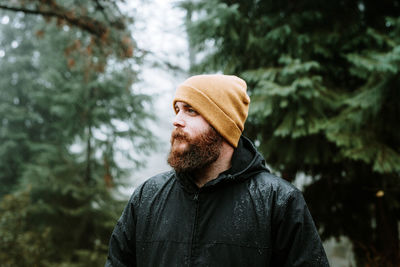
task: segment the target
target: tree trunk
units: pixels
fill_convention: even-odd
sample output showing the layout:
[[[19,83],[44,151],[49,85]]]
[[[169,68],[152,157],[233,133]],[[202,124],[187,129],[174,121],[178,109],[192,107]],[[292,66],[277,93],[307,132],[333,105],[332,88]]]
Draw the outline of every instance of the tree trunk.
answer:
[[[383,197],[378,197],[376,203],[376,221],[377,225],[376,230],[376,246],[377,256],[382,259],[381,266],[400,266],[399,247],[399,238],[398,223],[394,213],[390,210],[387,202],[384,195]]]

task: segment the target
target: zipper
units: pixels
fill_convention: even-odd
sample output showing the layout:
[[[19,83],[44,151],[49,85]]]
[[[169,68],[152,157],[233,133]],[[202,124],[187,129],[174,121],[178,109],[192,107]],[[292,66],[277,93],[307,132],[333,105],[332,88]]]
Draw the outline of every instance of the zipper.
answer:
[[[191,236],[191,241],[189,255],[189,266],[192,266],[192,255],[194,248],[194,242],[197,225],[198,210],[199,204],[199,192],[196,192],[194,196],[193,195],[193,199],[195,202],[195,213],[193,226]]]

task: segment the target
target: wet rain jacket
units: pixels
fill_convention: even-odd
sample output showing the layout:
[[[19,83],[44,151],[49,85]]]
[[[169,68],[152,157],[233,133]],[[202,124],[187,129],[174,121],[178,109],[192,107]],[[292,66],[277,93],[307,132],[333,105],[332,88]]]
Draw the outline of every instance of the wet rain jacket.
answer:
[[[324,250],[310,214],[300,191],[287,182],[270,174],[264,166],[264,160],[247,138],[241,137],[239,144],[232,157],[232,168],[206,184],[200,189],[187,177],[178,176],[173,170],[151,178],[135,190],[113,232],[110,240],[109,253],[106,266],[239,266],[243,267],[256,266],[329,266]]]

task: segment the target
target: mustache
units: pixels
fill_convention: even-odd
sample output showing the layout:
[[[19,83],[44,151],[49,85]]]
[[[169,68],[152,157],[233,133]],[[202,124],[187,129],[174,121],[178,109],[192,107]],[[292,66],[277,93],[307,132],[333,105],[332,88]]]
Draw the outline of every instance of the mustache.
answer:
[[[190,139],[187,133],[183,132],[184,131],[180,129],[176,129],[172,131],[171,136],[171,142],[175,140],[181,140],[190,141]]]

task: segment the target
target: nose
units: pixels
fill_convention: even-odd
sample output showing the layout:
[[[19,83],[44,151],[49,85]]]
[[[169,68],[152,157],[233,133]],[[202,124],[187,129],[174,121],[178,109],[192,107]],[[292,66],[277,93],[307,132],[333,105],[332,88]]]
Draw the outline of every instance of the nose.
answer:
[[[178,127],[183,127],[185,126],[185,122],[182,115],[181,111],[179,111],[176,115],[173,121],[173,126]]]

